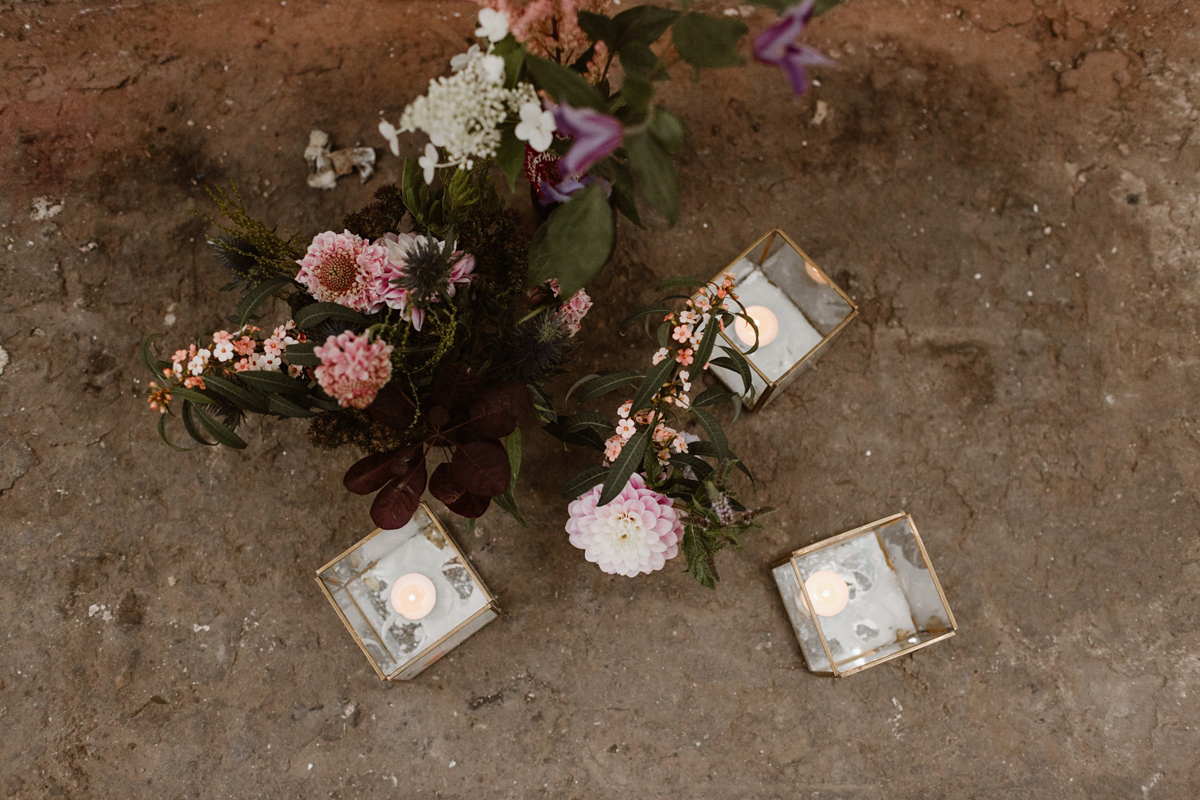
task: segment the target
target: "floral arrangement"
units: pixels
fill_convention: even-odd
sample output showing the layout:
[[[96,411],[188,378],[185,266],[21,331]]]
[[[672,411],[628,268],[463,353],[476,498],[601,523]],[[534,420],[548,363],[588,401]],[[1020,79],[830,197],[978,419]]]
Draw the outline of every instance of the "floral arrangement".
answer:
[[[389,530],[407,524],[427,491],[453,512],[473,522],[495,502],[524,525],[513,494],[521,463],[521,423],[533,415],[561,441],[597,450],[601,460],[566,483],[569,540],[605,572],[630,576],[653,572],[682,552],[688,571],[707,587],[716,586],[715,553],[732,545],[770,508],[746,509],[729,482],[735,470],[751,476],[708,407],[729,401],[737,418],[741,397],[720,388],[692,389],[711,364],[736,372],[750,388],[750,367],[737,348],[719,346],[718,333],[739,318],[754,327],[728,281],[715,286],[681,278],[659,287],[698,286],[693,294],[672,294],[631,314],[659,344],[644,375],[621,371],[578,379],[562,400],[588,402],[625,388],[632,392],[612,419],[594,410],[559,413],[549,386],[564,369],[592,302],[585,290],[611,257],[617,214],[641,227],[638,197],[673,223],[679,212],[673,156],[685,145],[682,124],[654,101],[656,83],[670,76],[662,39],[669,30],[674,51],[693,71],[742,64],[738,47],[748,28],[735,18],[644,5],[608,17],[608,0],[488,0],[478,14],[478,44],[451,60],[451,74],[431,80],[429,90],[379,130],[398,156],[401,132],[423,131],[430,139],[416,161],[405,159],[401,183],[380,188],[370,205],[310,239],[281,236],[248,214],[235,193],[212,193],[225,221],[209,243],[241,294],[229,326],[159,359],[148,339],[141,356],[153,376],[148,397],[162,439],[177,450],[165,426],[175,417],[196,443],[245,448],[238,429],[251,414],[309,420],[309,438],[319,448],[355,447],[364,453],[344,475],[348,491],[374,497],[370,516]],[[755,59],[784,69],[797,95],[807,87],[806,67],[832,63],[798,41],[810,19],[838,0],[755,0],[782,13],[752,44]],[[494,188],[488,171],[494,163],[513,189],[524,175],[543,221],[530,237]],[[291,316],[266,334],[258,311],[273,297],[285,303]],[[693,421],[704,436],[684,430]]]
[[[555,278],[568,295],[584,287],[599,274],[612,255],[617,212],[639,227],[643,225],[638,196],[673,225],[680,211],[674,156],[684,148],[684,128],[678,119],[655,101],[655,84],[670,77],[671,66],[681,60],[694,72],[744,64],[739,48],[749,29],[739,19],[696,12],[643,4],[609,17],[609,0],[482,0],[475,34],[482,40],[451,60],[452,74],[432,80],[428,92],[405,107],[397,125],[383,119],[378,127],[395,154],[400,155],[399,133],[423,131],[429,140],[419,161],[426,183],[432,183],[440,171],[470,169],[480,162],[495,162],[514,190],[519,177],[526,177],[546,218],[529,245],[529,275],[533,283]],[[751,0],[780,12],[779,20],[755,37],[752,48],[755,60],[783,69],[796,96],[808,89],[807,68],[834,63],[798,40],[813,17],[841,0]],[[673,49],[675,57],[669,65],[663,55]],[[671,48],[662,40],[670,30]]]

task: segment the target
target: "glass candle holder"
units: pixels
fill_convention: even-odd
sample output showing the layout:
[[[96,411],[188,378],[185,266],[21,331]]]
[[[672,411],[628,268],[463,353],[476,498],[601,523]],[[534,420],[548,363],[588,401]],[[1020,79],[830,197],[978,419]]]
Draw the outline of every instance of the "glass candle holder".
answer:
[[[398,530],[376,530],[318,570],[316,581],[382,680],[410,680],[500,614],[496,600],[450,535],[424,502],[409,523]]]
[[[730,389],[741,396],[747,409],[761,408],[811,364],[858,313],[857,305],[781,230],[777,228],[763,236],[713,279],[718,282],[726,275],[732,277],[739,300],[756,322],[758,347],[751,353],[756,340],[754,328],[741,319],[730,329],[721,332],[721,337],[745,356],[751,370],[751,384],[748,389],[739,373],[714,365],[709,370]]]
[[[911,515],[902,512],[798,550],[771,568],[809,670],[820,675],[846,676],[953,636],[957,625]]]

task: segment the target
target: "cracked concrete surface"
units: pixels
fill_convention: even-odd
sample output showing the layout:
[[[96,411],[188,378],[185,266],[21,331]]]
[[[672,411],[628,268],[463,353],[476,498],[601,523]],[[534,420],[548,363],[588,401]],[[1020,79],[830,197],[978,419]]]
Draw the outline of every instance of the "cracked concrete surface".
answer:
[[[529,531],[492,511],[463,545],[500,597],[506,614],[411,684],[382,685],[315,588],[311,571],[369,530],[366,504],[340,488],[351,454],[317,457],[297,424],[251,425],[248,451],[170,452],[156,440],[135,350],[148,334],[165,331],[173,344],[219,326],[229,303],[218,266],[203,252],[205,185],[235,180],[259,216],[305,234],[329,227],[399,172],[400,161],[382,152],[377,177],[322,193],[305,188],[304,142],[315,125],[341,143],[377,146],[376,113],[394,116],[465,43],[473,5],[446,3],[210,2],[98,5],[0,2],[0,345],[11,357],[0,378],[0,636],[0,795],[16,798],[542,797],[591,798],[1192,798],[1200,794],[1200,603],[1197,252],[1200,72],[1195,5],[1167,0],[1116,3],[1082,0],[854,0],[817,21],[809,39],[841,62],[799,103],[765,66],[675,82],[665,97],[688,125],[690,147],[680,166],[684,213],[676,228],[621,229],[618,257],[597,286],[579,373],[639,364],[651,348],[617,330],[626,303],[649,300],[658,278],[716,268],[778,223],[859,300],[863,314],[818,364],[774,404],[730,430],[763,479],[755,498],[782,508],[741,552],[721,555],[722,588],[710,594],[673,567],[637,581],[603,576],[566,543],[558,477],[587,463],[532,432],[520,493]],[[903,508],[914,513],[961,625],[957,638],[837,683],[807,674],[765,567],[783,552]]]

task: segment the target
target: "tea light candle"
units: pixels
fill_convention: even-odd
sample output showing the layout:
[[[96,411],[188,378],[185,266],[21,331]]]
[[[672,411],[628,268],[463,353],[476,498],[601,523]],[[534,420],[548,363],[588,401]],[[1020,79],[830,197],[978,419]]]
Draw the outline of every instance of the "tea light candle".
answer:
[[[751,305],[744,310],[751,317],[758,329],[757,340],[759,347],[769,345],[777,337],[779,329],[778,319],[772,311],[764,306],[758,305]],[[735,322],[734,329],[737,336],[746,346],[754,346],[756,339],[755,329],[744,318],[738,317]]]
[[[390,597],[391,606],[401,615],[410,620],[421,619],[430,613],[436,604],[436,589],[430,578],[418,573],[409,573],[399,578],[393,586]]]
[[[813,573],[805,582],[805,589],[811,600],[814,610],[818,615],[828,617],[836,615],[845,609],[849,599],[849,590],[846,582],[832,570],[820,570]]]

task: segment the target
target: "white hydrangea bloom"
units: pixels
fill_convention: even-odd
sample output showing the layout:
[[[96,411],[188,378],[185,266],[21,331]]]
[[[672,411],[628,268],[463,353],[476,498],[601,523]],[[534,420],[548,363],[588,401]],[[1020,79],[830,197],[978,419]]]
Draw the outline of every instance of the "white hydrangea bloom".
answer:
[[[479,26],[475,32],[477,36],[484,37],[493,43],[498,42],[505,38],[508,33],[508,20],[504,12],[488,8],[482,8],[478,15]]]
[[[503,60],[491,54],[476,52],[473,56],[468,53],[468,60],[457,73],[431,80],[428,92],[411,103],[402,114],[397,130],[406,132],[425,131],[432,143],[444,151],[445,161],[438,166],[452,166],[472,169],[476,160],[494,158],[501,139],[499,126],[509,115],[518,113],[521,106],[537,100],[534,86],[524,82],[509,90],[503,86]]]

